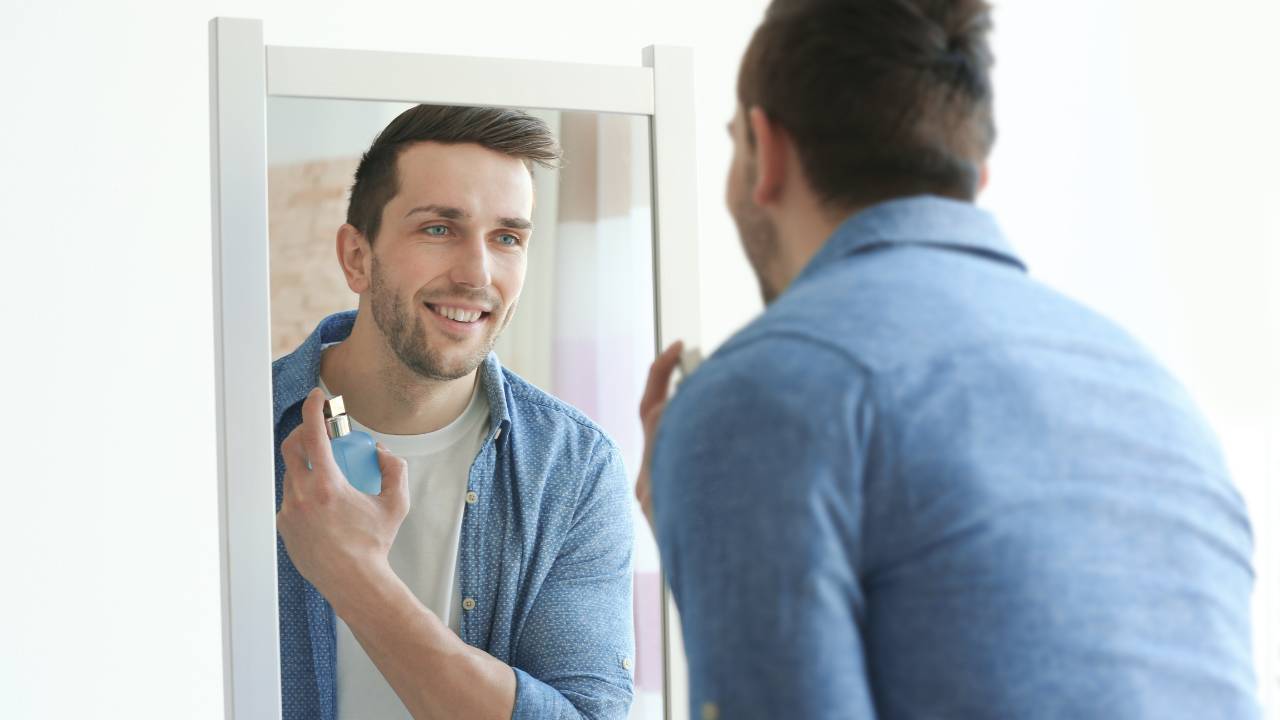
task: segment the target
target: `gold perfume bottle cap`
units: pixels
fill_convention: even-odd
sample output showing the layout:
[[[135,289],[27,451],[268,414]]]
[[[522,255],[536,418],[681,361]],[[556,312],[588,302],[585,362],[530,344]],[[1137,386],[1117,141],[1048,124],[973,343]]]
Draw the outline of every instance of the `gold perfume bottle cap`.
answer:
[[[350,421],[345,412],[345,407],[340,394],[326,400],[324,404],[324,415],[326,419],[326,425],[328,436],[332,439],[350,434]]]

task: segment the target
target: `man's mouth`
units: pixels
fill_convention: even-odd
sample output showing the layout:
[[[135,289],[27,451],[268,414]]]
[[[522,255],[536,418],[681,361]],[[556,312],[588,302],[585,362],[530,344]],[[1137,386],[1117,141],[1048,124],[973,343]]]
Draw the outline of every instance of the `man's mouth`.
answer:
[[[477,322],[487,318],[490,313],[479,309],[440,304],[424,303],[431,311],[447,319],[457,322],[468,324]]]

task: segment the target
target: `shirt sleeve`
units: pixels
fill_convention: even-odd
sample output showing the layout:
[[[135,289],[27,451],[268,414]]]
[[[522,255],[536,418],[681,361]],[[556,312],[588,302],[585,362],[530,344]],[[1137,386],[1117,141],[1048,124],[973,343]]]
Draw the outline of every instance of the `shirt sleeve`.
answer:
[[[618,450],[602,436],[593,451],[586,483],[570,530],[538,595],[526,624],[512,664],[518,681],[513,719],[626,719],[634,693],[631,672],[634,649],[632,595],[632,530],[630,490]]]
[[[863,460],[873,421],[865,379],[832,351],[801,340],[769,338],[713,357],[681,386],[665,413],[656,442],[652,481],[656,528],[663,563],[679,607],[689,668],[691,717],[758,718],[792,717],[871,718],[876,716],[867,678],[863,643],[864,599],[858,576]]]

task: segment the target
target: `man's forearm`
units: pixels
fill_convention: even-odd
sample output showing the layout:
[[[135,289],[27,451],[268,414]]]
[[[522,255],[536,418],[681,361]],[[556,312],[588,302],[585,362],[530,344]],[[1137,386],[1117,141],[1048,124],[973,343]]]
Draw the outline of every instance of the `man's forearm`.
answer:
[[[435,614],[425,607],[389,568],[372,571],[366,582],[352,583],[349,591],[329,600],[334,608],[416,720],[444,718],[491,718],[509,720],[515,704],[516,680],[513,670],[504,663],[462,641]]]

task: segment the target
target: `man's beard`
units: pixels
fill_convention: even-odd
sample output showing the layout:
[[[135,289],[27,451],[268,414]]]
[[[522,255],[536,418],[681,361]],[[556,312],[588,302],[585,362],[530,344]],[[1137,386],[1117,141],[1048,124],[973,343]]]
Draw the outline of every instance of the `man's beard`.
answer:
[[[737,226],[745,253],[756,275],[764,303],[769,305],[781,291],[774,287],[769,277],[778,261],[778,236],[776,226],[761,209],[751,201],[749,188],[753,187],[756,181],[754,166],[749,166],[745,172],[746,177],[739,190],[732,191],[730,212]]]
[[[486,359],[505,323],[499,328],[492,314],[486,321],[490,323],[491,331],[475,351],[450,364],[438,348],[431,347],[423,320],[418,312],[398,296],[395,289],[388,286],[376,254],[372,260],[370,296],[372,315],[375,323],[387,341],[391,349],[404,366],[425,379],[437,381],[451,381],[468,375]],[[501,311],[501,304],[489,293],[460,288],[441,296],[457,299],[466,298],[497,311]],[[415,298],[413,302],[425,308],[424,301]],[[509,308],[505,320],[509,320],[513,308]]]

